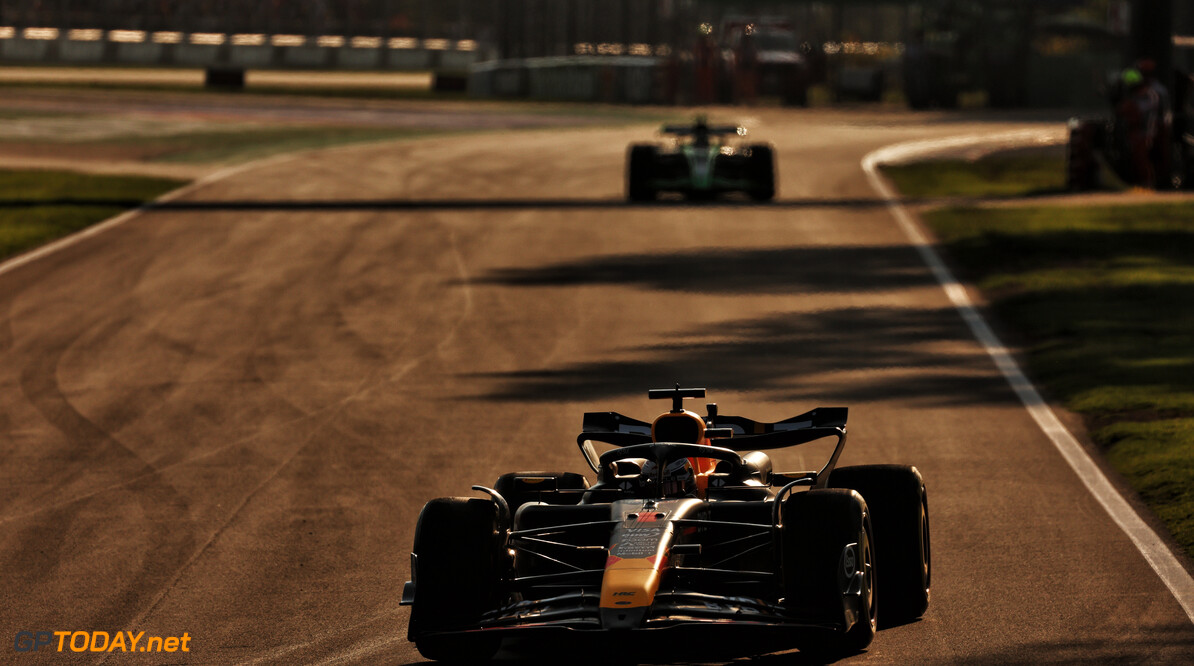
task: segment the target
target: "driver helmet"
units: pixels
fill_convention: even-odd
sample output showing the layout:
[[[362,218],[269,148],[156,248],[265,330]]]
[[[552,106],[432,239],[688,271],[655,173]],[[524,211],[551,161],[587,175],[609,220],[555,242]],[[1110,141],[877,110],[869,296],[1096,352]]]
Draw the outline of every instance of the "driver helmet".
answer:
[[[681,458],[667,464],[661,477],[662,493],[664,497],[677,497],[696,496],[698,489],[695,472],[688,458]]]

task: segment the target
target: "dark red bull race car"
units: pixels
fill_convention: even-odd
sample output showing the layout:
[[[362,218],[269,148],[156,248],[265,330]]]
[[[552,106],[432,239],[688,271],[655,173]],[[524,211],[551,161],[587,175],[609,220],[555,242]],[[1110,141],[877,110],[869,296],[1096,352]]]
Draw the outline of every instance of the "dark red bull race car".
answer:
[[[732,647],[731,653],[754,654],[793,649],[828,659],[859,652],[871,644],[878,626],[908,622],[924,614],[930,598],[931,569],[928,503],[923,479],[916,467],[893,465],[835,466],[846,441],[846,408],[820,408],[773,424],[722,414],[710,403],[704,417],[683,408],[682,399],[705,396],[705,389],[650,390],[650,398],[672,399],[672,409],[649,423],[611,412],[585,414],[578,444],[596,480],[570,472],[521,472],[502,475],[492,487],[472,486],[485,498],[438,498],[427,503],[418,520],[412,557],[412,580],[406,583],[401,603],[411,606],[408,637],[426,658],[471,664],[492,659],[505,639],[567,640],[570,646],[591,637],[598,644],[648,642],[685,634],[700,638],[669,645]],[[829,458],[818,471],[774,471],[768,451],[819,441],[834,444]]]

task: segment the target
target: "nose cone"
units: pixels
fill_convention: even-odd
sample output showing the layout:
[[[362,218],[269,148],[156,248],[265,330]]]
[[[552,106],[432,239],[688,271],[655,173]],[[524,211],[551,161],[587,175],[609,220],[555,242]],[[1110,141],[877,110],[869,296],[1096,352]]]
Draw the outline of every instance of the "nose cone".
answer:
[[[600,605],[603,609],[626,609],[646,607],[653,603],[655,594],[659,587],[661,575],[660,568],[656,565],[657,557],[637,559],[621,559],[609,565],[604,572]]]
[[[604,573],[600,606],[600,617],[603,629],[633,629],[641,625],[653,601],[660,584],[661,572],[656,563],[658,558],[616,559],[612,558]]]
[[[601,627],[606,630],[635,629],[641,626],[646,616],[649,607],[622,609],[600,608]]]

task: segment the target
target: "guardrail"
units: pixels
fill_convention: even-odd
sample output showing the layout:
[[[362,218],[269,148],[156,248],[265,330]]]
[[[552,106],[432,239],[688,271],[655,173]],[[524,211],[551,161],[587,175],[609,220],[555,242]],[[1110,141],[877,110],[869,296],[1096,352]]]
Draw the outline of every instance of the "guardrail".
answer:
[[[423,39],[408,37],[227,33],[129,30],[65,29],[46,27],[0,27],[0,61],[26,63],[116,64],[203,67],[209,70],[288,69],[416,70],[445,73],[462,78],[470,66],[481,59],[481,49],[475,40]]]

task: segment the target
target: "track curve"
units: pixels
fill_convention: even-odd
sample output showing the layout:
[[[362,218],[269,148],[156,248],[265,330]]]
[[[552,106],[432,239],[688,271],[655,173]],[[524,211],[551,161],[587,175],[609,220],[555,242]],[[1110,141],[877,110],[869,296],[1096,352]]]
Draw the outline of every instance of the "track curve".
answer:
[[[645,134],[640,128],[498,133],[326,151],[277,162],[193,189],[175,200],[204,205],[150,210],[82,241],[0,273],[0,437],[7,454],[0,489],[0,626],[20,630],[144,630],[150,635],[192,635],[189,663],[408,663],[420,660],[404,639],[406,614],[398,605],[417,511],[431,497],[457,494],[513,469],[582,468],[570,443],[586,408],[650,414],[642,389],[675,381],[708,386],[723,409],[769,419],[825,403],[851,407],[851,441],[842,463],[903,462],[921,467],[933,502],[934,601],[923,621],[883,631],[858,662],[904,663],[1109,661],[1179,663],[1194,659],[1194,630],[1172,596],[1027,415],[868,184],[858,162],[871,150],[905,139],[1035,128],[1010,121],[931,123],[913,114],[763,111],[751,113],[754,133],[778,147],[781,204],[773,206],[621,206],[624,146]],[[384,205],[412,201],[469,201],[474,207]]]

